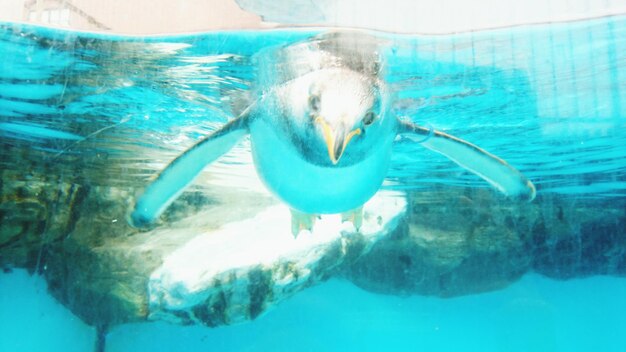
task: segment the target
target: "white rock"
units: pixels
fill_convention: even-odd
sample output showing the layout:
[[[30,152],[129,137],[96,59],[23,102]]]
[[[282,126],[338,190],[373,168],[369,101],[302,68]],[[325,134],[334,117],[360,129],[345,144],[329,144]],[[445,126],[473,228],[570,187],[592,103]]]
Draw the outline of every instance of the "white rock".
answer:
[[[403,193],[384,191],[379,193],[364,206],[364,222],[358,234],[350,223],[342,223],[339,215],[326,215],[317,220],[312,233],[304,230],[296,239],[292,236],[289,210],[283,205],[270,206],[250,219],[226,224],[219,229],[199,234],[164,258],[163,264],[151,273],[149,284],[149,299],[150,319],[163,319],[179,323],[201,322],[210,325],[228,324],[252,319],[272,306],[299,291],[325,279],[348,257],[355,258],[367,252],[375,242],[395,229],[406,212],[406,201]]]

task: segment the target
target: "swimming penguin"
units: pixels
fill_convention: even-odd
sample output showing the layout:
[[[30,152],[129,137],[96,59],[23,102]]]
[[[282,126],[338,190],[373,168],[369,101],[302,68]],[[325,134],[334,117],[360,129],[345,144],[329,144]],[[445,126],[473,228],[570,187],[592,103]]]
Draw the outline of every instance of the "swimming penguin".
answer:
[[[164,210],[206,166],[228,151],[246,135],[250,135],[252,156],[258,175],[270,191],[292,209],[292,231],[295,237],[302,230],[311,229],[318,214],[342,213],[342,219],[352,221],[357,229],[362,225],[362,207],[380,188],[389,168],[394,140],[400,135],[413,139],[422,146],[445,156],[462,167],[478,175],[506,195],[532,200],[535,196],[535,186],[517,170],[501,159],[470,143],[442,132],[399,119],[391,111],[391,94],[381,78],[381,66],[378,41],[357,32],[335,32],[282,48],[270,55],[258,55],[258,80],[254,100],[234,119],[196,144],[172,161],[145,190],[136,202],[130,216],[131,225],[142,227],[152,223]]]

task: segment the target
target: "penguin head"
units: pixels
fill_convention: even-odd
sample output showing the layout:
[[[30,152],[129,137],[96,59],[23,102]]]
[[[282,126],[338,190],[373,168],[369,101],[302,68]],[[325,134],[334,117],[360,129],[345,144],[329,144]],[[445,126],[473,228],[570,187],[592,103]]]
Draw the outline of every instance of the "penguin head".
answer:
[[[299,108],[291,113],[298,115],[295,123],[292,127],[294,131],[294,142],[306,160],[322,166],[334,167],[349,166],[366,158],[369,152],[385,139],[393,120],[387,114],[384,86],[375,78],[346,68],[333,68],[313,72],[302,78],[293,98],[298,101]]]

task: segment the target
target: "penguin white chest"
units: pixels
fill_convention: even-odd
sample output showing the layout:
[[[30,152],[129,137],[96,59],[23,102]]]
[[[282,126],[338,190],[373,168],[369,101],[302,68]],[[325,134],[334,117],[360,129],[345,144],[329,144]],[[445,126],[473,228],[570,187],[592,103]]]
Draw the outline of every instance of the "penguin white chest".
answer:
[[[344,167],[340,165],[329,167],[317,165],[306,160],[298,153],[288,139],[266,119],[260,118],[254,120],[250,126],[252,153],[258,175],[272,193],[291,207],[302,212],[315,214],[330,213],[339,213],[354,209],[362,205],[373,196],[380,187],[388,171],[391,155],[391,140],[385,141],[360,162]]]

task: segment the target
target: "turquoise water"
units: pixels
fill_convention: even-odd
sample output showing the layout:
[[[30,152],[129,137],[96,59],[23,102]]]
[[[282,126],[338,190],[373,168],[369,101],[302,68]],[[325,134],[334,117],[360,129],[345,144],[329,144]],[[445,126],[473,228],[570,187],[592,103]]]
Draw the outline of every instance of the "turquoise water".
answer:
[[[320,30],[284,30],[264,32],[227,32],[159,37],[126,37],[71,32],[11,24],[0,24],[0,166],[6,170],[19,169],[14,156],[24,157],[32,173],[51,165],[78,165],[81,170],[59,167],[59,178],[80,184],[143,187],[161,166],[151,162],[170,159],[232,118],[229,96],[245,93],[257,77],[254,55],[264,48],[298,42]],[[536,183],[539,197],[551,195],[578,202],[623,204],[626,198],[626,17],[617,16],[581,22],[519,27],[442,36],[417,36],[380,34],[391,42],[383,52],[387,67],[385,79],[396,93],[395,113],[469,140],[507,160]],[[606,272],[581,271],[586,277],[561,282],[532,273],[503,290],[448,299],[418,296],[402,297],[370,293],[338,278],[306,290],[251,323],[217,328],[172,326],[162,323],[120,325],[109,332],[106,351],[142,351],[201,350],[240,351],[347,350],[626,351],[626,286],[623,253],[618,251],[613,277],[592,275]],[[93,348],[95,332],[46,294],[45,282],[20,270],[0,275],[0,351],[85,351]],[[482,188],[488,185],[448,161],[403,140],[396,145],[386,188],[416,191],[443,186],[453,188]],[[229,165],[246,161],[226,157],[216,171],[229,178]],[[556,272],[553,277],[574,277],[579,275]],[[235,148],[245,152],[249,146],[245,143]],[[619,235],[610,245],[623,243]]]
[[[165,323],[148,323],[124,325],[111,330],[107,340],[107,351],[382,351],[386,350],[403,351],[591,351],[624,351],[626,347],[626,302],[626,280],[602,276],[566,281],[554,281],[532,273],[503,291],[446,299],[427,297],[397,297],[368,293],[347,282],[334,280],[302,292],[251,323],[211,329],[199,326],[178,326]],[[22,271],[7,275],[0,275],[0,322],[0,351],[90,351],[95,337],[94,329],[84,324],[45,293],[45,282]]]
[[[396,93],[395,114],[458,136],[495,153],[526,174],[542,192],[589,197],[623,197],[626,193],[626,130],[623,125],[626,112],[626,20],[623,16],[564,24],[531,26],[444,36],[386,36],[391,43],[382,53],[387,66],[385,79]],[[144,185],[153,174],[136,155],[148,154],[155,159],[170,159],[193,144],[193,139],[214,130],[232,117],[228,96],[247,91],[256,76],[253,54],[264,48],[298,42],[318,31],[286,30],[259,32],[225,32],[163,37],[120,37],[79,33],[5,24],[0,32],[0,110],[0,134],[3,138],[4,154],[22,146],[46,151],[56,162],[71,161],[79,154],[85,167],[94,171],[90,183]],[[477,176],[460,172],[457,166],[413,143],[397,143],[389,179],[395,188],[420,189],[443,183],[458,186],[487,187]],[[119,178],[119,169],[125,170],[126,177]]]

